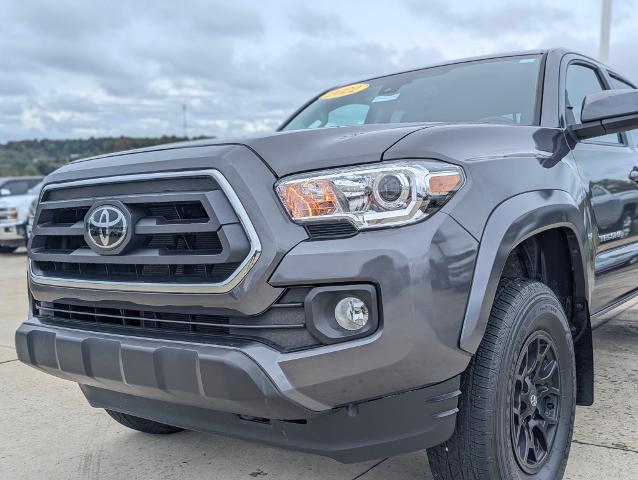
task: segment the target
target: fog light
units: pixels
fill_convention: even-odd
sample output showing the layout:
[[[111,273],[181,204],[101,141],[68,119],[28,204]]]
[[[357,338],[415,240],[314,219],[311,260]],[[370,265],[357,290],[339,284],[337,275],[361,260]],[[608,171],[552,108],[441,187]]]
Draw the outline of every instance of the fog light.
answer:
[[[346,297],[338,302],[335,308],[335,319],[340,326],[345,329],[351,331],[355,331],[365,327],[369,319],[369,314],[367,305],[362,301],[355,297]]]

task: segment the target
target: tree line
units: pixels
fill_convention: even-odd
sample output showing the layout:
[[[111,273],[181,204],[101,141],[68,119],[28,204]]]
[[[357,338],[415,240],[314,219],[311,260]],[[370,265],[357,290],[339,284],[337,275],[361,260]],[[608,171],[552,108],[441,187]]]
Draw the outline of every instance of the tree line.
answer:
[[[149,137],[139,138],[120,136],[122,137],[107,137],[83,139],[53,140],[48,139],[11,141],[0,145],[0,177],[27,175],[46,175],[63,165],[77,159],[120,151],[182,141],[191,139],[175,136]]]

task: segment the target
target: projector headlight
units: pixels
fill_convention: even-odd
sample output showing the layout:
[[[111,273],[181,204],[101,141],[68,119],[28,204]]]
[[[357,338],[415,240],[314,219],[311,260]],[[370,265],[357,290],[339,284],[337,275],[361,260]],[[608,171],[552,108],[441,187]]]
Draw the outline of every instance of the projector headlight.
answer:
[[[347,220],[360,230],[410,224],[426,218],[440,208],[464,184],[464,175],[461,167],[437,161],[397,161],[328,170],[284,178],[274,186],[283,205],[293,220],[299,223],[338,220]]]

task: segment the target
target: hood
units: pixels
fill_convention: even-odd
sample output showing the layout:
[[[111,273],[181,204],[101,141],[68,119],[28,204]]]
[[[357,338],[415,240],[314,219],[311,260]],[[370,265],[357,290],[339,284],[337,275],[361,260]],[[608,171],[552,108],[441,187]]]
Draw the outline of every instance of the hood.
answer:
[[[203,140],[165,145],[110,154],[76,161],[60,169],[49,178],[56,177],[66,180],[91,176],[112,175],[115,168],[119,174],[136,173],[140,171],[156,171],[179,168],[180,159],[198,157],[199,166],[206,168],[214,167],[214,157],[229,151],[244,148],[252,151],[255,163],[261,160],[277,177],[315,170],[404,158],[431,158],[463,163],[498,156],[547,156],[557,149],[557,136],[563,137],[560,130],[535,127],[483,124],[421,123],[417,124],[385,124],[277,132],[250,138],[231,140]]]
[[[130,160],[124,161],[119,157],[135,154],[215,146],[222,147],[243,146],[249,149],[256,155],[279,177],[294,173],[311,170],[380,161],[385,151],[407,135],[428,126],[421,124],[387,124],[383,125],[369,125],[280,132],[276,132],[248,138],[221,140],[210,139],[162,145],[110,154],[78,160],[62,168],[57,172],[66,172],[100,167],[119,163],[123,165],[130,164]],[[145,155],[140,155],[134,162],[145,162]]]
[[[266,136],[241,141],[254,151],[280,176],[312,170],[374,162],[382,160],[384,152],[405,137],[431,125],[415,124],[386,124],[382,125],[370,125],[302,130],[282,132]]]

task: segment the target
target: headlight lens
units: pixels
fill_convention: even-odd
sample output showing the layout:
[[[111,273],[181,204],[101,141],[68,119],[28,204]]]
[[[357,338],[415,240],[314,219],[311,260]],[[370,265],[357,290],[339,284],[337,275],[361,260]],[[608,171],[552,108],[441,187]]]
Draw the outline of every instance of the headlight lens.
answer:
[[[464,175],[461,167],[437,161],[413,161],[384,162],[379,164],[343,168],[292,176],[283,179],[276,184],[276,191],[284,207],[295,222],[302,223],[336,220],[347,220],[360,230],[364,229],[403,225],[416,222],[430,215],[441,207],[464,183]]]
[[[17,208],[15,207],[9,207],[7,215],[7,220],[17,220],[18,216]]]

